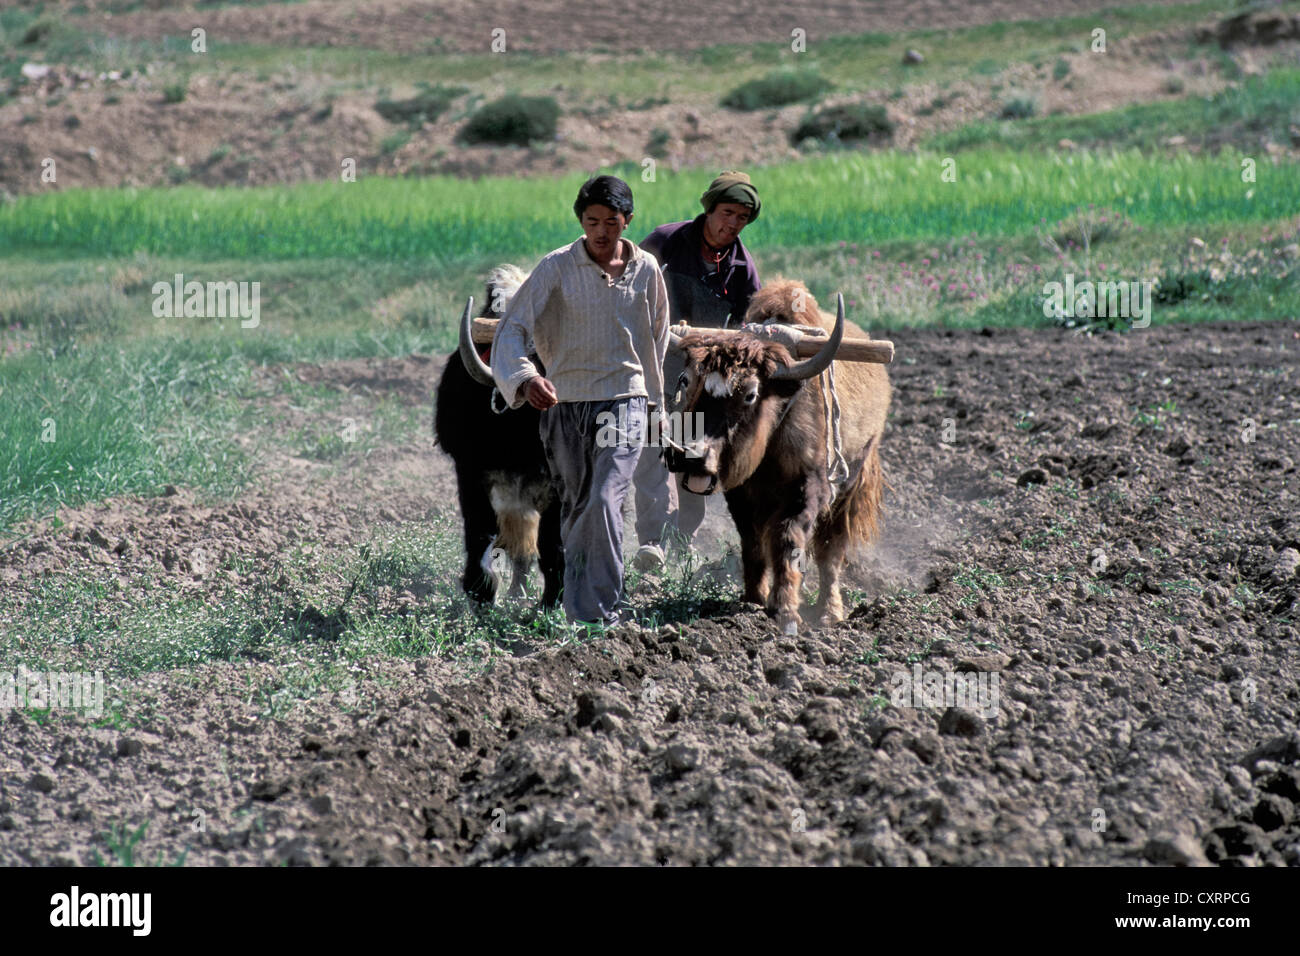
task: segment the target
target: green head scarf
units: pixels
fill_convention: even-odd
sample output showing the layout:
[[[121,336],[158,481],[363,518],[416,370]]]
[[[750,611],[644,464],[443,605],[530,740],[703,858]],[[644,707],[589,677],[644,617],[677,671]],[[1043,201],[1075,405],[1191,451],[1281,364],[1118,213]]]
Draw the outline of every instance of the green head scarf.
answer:
[[[752,213],[749,221],[753,222],[758,218],[761,207],[761,200],[748,175],[739,171],[725,171],[714,179],[705,193],[701,197],[701,202],[706,212],[719,203],[733,203],[751,207]]]

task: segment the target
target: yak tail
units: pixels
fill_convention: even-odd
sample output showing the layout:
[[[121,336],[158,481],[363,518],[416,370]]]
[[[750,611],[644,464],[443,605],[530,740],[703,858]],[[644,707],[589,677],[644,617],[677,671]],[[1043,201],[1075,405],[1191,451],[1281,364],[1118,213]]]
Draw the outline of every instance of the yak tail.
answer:
[[[818,551],[844,550],[870,543],[880,532],[882,509],[883,475],[878,451],[880,435],[875,435],[868,441],[860,464],[842,486],[829,512],[819,524],[817,538]]]
[[[490,491],[490,500],[497,520],[498,532],[496,543],[513,561],[533,559],[538,555],[538,534],[540,522],[540,513],[531,501],[525,499],[520,479],[516,477],[510,482],[494,483]]]
[[[526,511],[507,511],[498,513],[497,518],[499,531],[497,543],[512,559],[531,559],[537,557],[538,553],[537,537],[541,515],[535,510],[530,509]]]

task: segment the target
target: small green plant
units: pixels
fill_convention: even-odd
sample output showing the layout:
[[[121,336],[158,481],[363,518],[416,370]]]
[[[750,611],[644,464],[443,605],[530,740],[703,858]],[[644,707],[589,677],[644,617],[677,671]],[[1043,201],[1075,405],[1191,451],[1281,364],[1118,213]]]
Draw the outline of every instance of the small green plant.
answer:
[[[448,109],[452,101],[470,92],[466,86],[438,86],[422,90],[412,97],[401,100],[382,99],[375,103],[375,110],[386,119],[393,122],[404,122],[417,129],[425,122],[433,122]]]
[[[1037,112],[1038,108],[1036,99],[1026,96],[1017,96],[1008,98],[1002,102],[999,114],[1000,118],[1007,119],[1024,119],[1033,117]]]
[[[110,829],[102,834],[107,849],[118,861],[121,866],[130,867],[134,865],[134,849],[143,838],[148,826],[148,821],[144,821],[133,833],[129,832],[127,825],[123,823],[110,825]],[[97,866],[105,866],[98,850],[94,850],[93,857]]]
[[[406,129],[402,129],[384,138],[380,142],[380,150],[383,155],[391,155],[410,142],[412,135],[410,131]]]
[[[794,70],[789,68],[774,71],[758,79],[747,82],[729,92],[721,101],[722,106],[735,110],[748,111],[787,105],[816,97],[832,88],[831,82],[817,72],[810,70]]]
[[[1177,76],[1170,76],[1164,81],[1163,88],[1166,93],[1173,95],[1179,95],[1183,93],[1185,89],[1185,85],[1183,79]]]
[[[52,31],[58,22],[51,17],[41,17],[29,25],[23,36],[23,43],[27,45],[37,44],[44,40]]]
[[[791,136],[792,143],[797,144],[808,138],[825,142],[884,141],[891,139],[896,126],[889,119],[883,106],[857,103],[828,107],[807,116],[803,119]]]
[[[110,829],[102,834],[106,846],[121,867],[135,867],[136,850],[145,835],[149,823],[146,819],[133,833],[126,823],[111,824]],[[156,867],[182,867],[189,851],[186,846],[170,864],[164,863],[163,853],[160,849],[152,865]],[[102,868],[107,864],[96,848],[92,853],[93,864]]]
[[[182,102],[186,98],[188,91],[188,83],[185,79],[177,82],[165,85],[163,88],[163,94],[164,102],[171,104]]]
[[[875,638],[870,649],[864,651],[852,660],[856,663],[864,664],[869,666],[877,664],[881,659],[881,655],[878,650],[879,646],[879,638]]]
[[[553,97],[526,97],[515,94],[510,94],[495,101],[486,104],[473,114],[461,132],[460,137],[465,143],[478,143],[526,146],[534,142],[554,140],[561,108]]]
[[[647,142],[646,149],[647,154],[653,157],[662,158],[667,155],[667,145],[670,139],[670,134],[666,129],[656,127],[651,133]]]
[[[1058,58],[1053,67],[1053,76],[1056,81],[1061,81],[1070,73],[1071,69],[1069,62],[1063,58]]]
[[[889,699],[880,694],[875,694],[866,704],[864,710],[864,716],[870,715],[876,711],[881,710],[889,706]]]

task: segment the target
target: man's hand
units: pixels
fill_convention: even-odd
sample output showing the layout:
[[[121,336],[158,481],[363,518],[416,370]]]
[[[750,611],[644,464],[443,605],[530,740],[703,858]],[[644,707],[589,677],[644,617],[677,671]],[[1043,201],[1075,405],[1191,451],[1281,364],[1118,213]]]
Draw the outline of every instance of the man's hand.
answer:
[[[542,412],[558,403],[558,398],[552,383],[544,377],[539,375],[528,379],[522,387],[526,398],[530,405]]]

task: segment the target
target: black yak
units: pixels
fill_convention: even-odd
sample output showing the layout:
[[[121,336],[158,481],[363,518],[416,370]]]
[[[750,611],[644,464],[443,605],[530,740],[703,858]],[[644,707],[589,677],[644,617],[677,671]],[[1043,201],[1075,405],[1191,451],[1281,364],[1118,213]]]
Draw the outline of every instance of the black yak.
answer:
[[[554,492],[539,431],[539,412],[528,405],[497,413],[500,401],[489,369],[471,339],[473,301],[471,297],[461,318],[459,349],[449,357],[436,390],[434,429],[438,443],[454,460],[463,522],[466,561],[461,583],[468,596],[479,602],[492,602],[507,562],[514,570],[508,596],[523,596],[523,584],[533,558],[537,558],[544,582],[542,602],[549,607],[558,603],[563,577],[563,554],[560,535],[560,499]],[[517,267],[506,265],[493,270],[488,280],[486,317],[499,318],[527,275]]]

